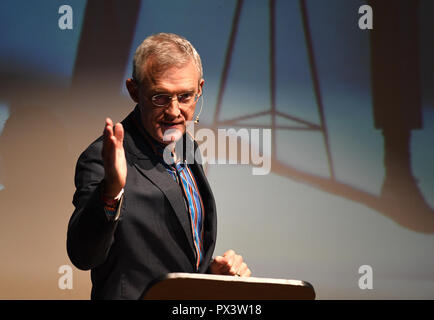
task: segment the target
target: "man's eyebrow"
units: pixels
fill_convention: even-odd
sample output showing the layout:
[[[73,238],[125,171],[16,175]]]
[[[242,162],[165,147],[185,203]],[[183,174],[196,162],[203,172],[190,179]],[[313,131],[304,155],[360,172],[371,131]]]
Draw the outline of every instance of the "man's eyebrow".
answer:
[[[195,92],[196,89],[194,88],[189,88],[181,90],[176,90],[178,91],[171,92],[165,88],[155,87],[151,88],[150,88],[149,92],[153,94],[174,94],[191,93]]]

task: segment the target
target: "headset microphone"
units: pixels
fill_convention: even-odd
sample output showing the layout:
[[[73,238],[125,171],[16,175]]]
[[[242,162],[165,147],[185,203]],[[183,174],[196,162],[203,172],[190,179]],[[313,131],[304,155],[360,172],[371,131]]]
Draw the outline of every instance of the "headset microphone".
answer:
[[[201,105],[200,110],[194,121],[195,124],[199,123],[199,117],[202,111],[203,103],[203,93],[201,96]]]

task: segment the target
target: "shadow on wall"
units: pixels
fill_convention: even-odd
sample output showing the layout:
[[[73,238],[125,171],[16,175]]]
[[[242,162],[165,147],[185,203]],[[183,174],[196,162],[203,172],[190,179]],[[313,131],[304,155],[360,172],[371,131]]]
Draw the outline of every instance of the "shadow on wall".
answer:
[[[422,194],[412,173],[410,147],[411,131],[422,127],[419,51],[419,1],[400,0],[396,6],[390,6],[387,2],[369,1],[376,16],[376,26],[371,32],[371,61],[374,116],[376,129],[382,130],[384,141],[384,155],[385,178],[380,196],[375,196],[338,181],[334,177],[332,160],[328,144],[327,129],[322,115],[323,111],[321,95],[314,55],[305,0],[300,0],[305,37],[316,99],[321,121],[320,126],[302,122],[311,130],[318,130],[322,132],[329,162],[330,178],[325,178],[301,171],[278,160],[274,153],[271,160],[271,170],[278,174],[313,186],[326,192],[346,198],[365,205],[388,217],[402,226],[414,231],[425,233],[434,233],[434,210],[427,203]],[[300,120],[276,110],[275,105],[275,74],[274,31],[274,1],[270,1],[270,45],[271,49],[270,62],[270,77],[271,89],[269,110],[228,120],[220,120],[219,114],[225,89],[242,8],[242,1],[238,1],[223,69],[212,128],[217,136],[217,131],[221,126],[243,127],[242,120],[270,115],[272,126],[264,126],[276,131],[276,118],[281,117],[300,122]],[[275,135],[272,135],[272,149],[276,150],[277,143]],[[280,126],[279,129],[293,129]]]
[[[0,287],[0,299],[30,299],[51,298],[58,299],[63,296],[57,285],[58,267],[68,261],[65,250],[67,222],[71,211],[71,195],[73,188],[71,177],[74,161],[68,155],[65,130],[47,106],[30,102],[16,101],[11,104],[10,116],[0,137],[0,152],[2,159],[4,189],[0,191],[1,214],[2,222],[0,226],[0,252],[2,264]]]

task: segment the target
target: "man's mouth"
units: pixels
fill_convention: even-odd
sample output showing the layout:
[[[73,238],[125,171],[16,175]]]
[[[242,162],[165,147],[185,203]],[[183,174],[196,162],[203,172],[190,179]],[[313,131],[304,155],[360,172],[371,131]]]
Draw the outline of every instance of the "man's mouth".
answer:
[[[183,122],[162,122],[161,124],[163,128],[167,130],[167,129],[174,128],[180,128],[178,127],[183,126]]]

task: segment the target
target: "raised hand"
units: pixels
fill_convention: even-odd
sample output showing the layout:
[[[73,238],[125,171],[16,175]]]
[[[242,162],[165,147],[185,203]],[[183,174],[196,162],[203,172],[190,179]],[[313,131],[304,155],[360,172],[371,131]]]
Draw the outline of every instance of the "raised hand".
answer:
[[[103,188],[104,196],[110,198],[115,198],[126,184],[127,170],[125,154],[123,146],[124,132],[122,124],[118,123],[113,127],[113,121],[107,117],[103,134],[103,141],[102,158],[103,158],[105,174]]]

